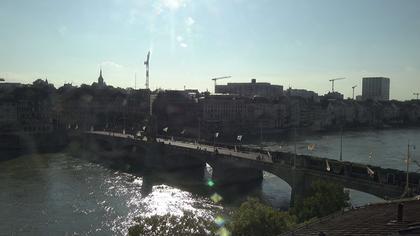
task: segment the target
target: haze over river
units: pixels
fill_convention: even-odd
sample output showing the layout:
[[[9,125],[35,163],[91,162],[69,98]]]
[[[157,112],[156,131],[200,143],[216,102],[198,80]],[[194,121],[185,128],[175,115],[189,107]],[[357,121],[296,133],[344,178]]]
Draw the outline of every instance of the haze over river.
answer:
[[[261,186],[249,186],[245,188],[213,189],[205,185],[205,180],[198,179],[193,176],[180,173],[140,173],[126,172],[86,161],[65,153],[54,154],[23,156],[10,160],[0,162],[0,234],[35,235],[113,235],[125,235],[134,217],[141,215],[164,214],[168,213],[179,214],[184,210],[192,211],[198,215],[211,218],[218,214],[225,214],[236,207],[249,196],[255,196],[277,208],[288,209],[291,188],[282,180],[268,173],[264,173],[264,179]],[[407,153],[407,145],[408,141],[420,148],[420,129],[402,129],[398,130],[347,132],[343,135],[343,160],[399,169],[405,169],[404,159]],[[324,134],[319,136],[300,137],[297,142],[297,152],[299,153],[338,159],[340,147],[340,134]],[[350,191],[352,204],[359,205],[381,201],[379,198],[355,191]],[[275,150],[293,151],[293,141],[264,142],[265,147]],[[225,199],[219,204],[213,203],[209,198],[216,191]],[[412,153],[412,158],[420,162],[420,152],[416,148]],[[410,168],[415,172],[420,168],[414,164]],[[308,145],[313,146],[313,150],[308,150]]]

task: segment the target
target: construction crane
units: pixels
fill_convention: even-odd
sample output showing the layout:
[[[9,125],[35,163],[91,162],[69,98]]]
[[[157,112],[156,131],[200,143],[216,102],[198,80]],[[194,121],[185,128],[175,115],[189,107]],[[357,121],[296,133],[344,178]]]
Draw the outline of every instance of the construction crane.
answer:
[[[354,93],[355,89],[357,86],[358,85],[354,85],[353,87],[352,85],[353,95],[353,101],[354,99]]]
[[[335,79],[331,79],[328,81],[332,82],[332,92],[334,92],[334,81],[338,80],[342,80],[346,78],[337,78]]]
[[[419,100],[419,97],[420,93],[413,93],[413,95],[417,96],[417,100]]]
[[[214,81],[215,90],[216,89],[217,81],[217,80],[230,78],[233,76],[225,76],[221,77],[218,77],[210,79]]]
[[[150,55],[150,51],[149,49],[147,56],[146,61],[144,61],[144,65],[146,66],[146,82],[145,87],[146,85],[146,89],[149,89],[149,65]]]

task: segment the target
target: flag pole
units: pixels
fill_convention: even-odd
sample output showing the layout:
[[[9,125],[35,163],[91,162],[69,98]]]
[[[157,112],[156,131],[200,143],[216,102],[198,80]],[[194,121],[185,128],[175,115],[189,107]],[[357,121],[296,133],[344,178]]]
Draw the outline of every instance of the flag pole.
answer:
[[[406,168],[406,179],[405,194],[408,194],[409,192],[409,171],[410,155],[410,143],[408,140],[407,151]]]

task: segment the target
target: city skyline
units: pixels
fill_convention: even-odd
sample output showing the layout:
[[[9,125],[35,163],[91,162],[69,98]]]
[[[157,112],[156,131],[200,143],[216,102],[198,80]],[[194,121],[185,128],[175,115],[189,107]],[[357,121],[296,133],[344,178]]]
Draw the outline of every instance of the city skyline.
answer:
[[[59,88],[64,82],[78,84],[95,82],[102,67],[105,83],[119,87],[135,87],[134,77],[137,73],[137,88],[145,88],[145,69],[143,63],[148,50],[152,50],[150,66],[150,88],[176,89],[191,88],[214,91],[212,77],[231,75],[232,79],[220,81],[219,85],[229,82],[248,82],[253,78],[261,82],[283,85],[285,89],[289,87],[312,90],[322,95],[331,90],[330,79],[342,77],[348,78],[335,84],[335,90],[344,94],[346,98],[352,96],[352,86],[357,84],[356,95],[361,95],[362,77],[381,76],[391,78],[390,98],[401,100],[414,99],[413,93],[420,91],[419,67],[420,55],[420,3],[416,1],[377,0],[342,2],[328,0],[318,1],[266,1],[252,2],[239,0],[228,2],[217,0],[200,2],[188,0],[130,1],[111,0],[107,1],[74,1],[66,5],[49,0],[41,2],[2,1],[0,11],[1,26],[0,51],[0,77],[10,82],[29,83],[38,78],[47,78]]]

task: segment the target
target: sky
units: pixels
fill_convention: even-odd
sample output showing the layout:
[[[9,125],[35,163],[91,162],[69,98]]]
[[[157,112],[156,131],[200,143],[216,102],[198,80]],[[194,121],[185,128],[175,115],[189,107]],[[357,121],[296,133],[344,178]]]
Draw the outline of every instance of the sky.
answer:
[[[45,0],[30,1],[24,0],[0,0],[0,77],[10,82],[30,83],[39,78],[46,78],[57,87],[69,82],[74,85],[89,84],[96,81],[101,67],[106,84],[118,87],[145,88],[145,68],[143,64],[147,53],[151,49],[150,70],[150,89],[196,89],[214,91],[213,77],[233,76],[229,79],[219,80],[218,85],[230,82],[247,82],[254,78],[261,82],[283,85],[285,89],[289,87],[312,90],[322,95],[331,90],[330,79],[343,77],[347,79],[335,82],[335,89],[348,97],[352,96],[352,86],[357,85],[356,95],[361,94],[362,78],[370,76],[382,76],[391,78],[391,98],[400,100],[413,99],[413,92],[420,92],[420,1],[416,0],[247,0],[77,0],[67,1]]]

